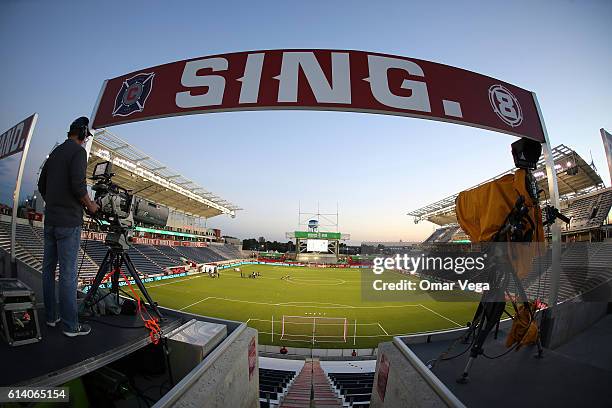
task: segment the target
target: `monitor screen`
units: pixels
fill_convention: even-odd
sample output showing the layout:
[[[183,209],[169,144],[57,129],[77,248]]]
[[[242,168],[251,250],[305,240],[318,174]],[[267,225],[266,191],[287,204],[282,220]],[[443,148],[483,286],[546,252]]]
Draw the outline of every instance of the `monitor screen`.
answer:
[[[312,239],[308,239],[307,242],[307,251],[310,252],[327,252],[328,248],[328,240]]]

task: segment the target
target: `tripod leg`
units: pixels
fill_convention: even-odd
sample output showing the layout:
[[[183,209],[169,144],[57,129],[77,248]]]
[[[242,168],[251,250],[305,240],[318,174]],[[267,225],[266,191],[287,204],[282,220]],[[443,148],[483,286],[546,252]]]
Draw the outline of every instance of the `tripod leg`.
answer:
[[[83,302],[88,307],[92,307],[92,301],[103,279],[108,272],[108,268],[109,262],[112,266],[111,252],[107,251],[94,280]]]
[[[497,339],[498,337],[499,328],[500,324],[500,321],[498,320],[495,326],[494,337],[494,339]]]
[[[483,310],[484,316],[479,325],[480,327],[473,346],[467,363],[461,376],[456,383],[465,384],[469,382],[469,371],[474,361],[479,355],[483,353],[483,345],[488,335],[494,327],[497,324],[505,309],[505,303],[501,302],[493,302],[489,303],[484,303]]]
[[[467,331],[463,340],[462,339],[462,344],[466,344],[468,343],[470,338],[474,333],[479,324],[482,317],[483,310],[483,306],[482,299],[478,306],[473,318],[470,324],[470,328]]]
[[[160,319],[164,317],[158,309],[157,304],[153,301],[140,278],[128,254],[123,252],[123,262],[128,270],[130,275],[131,275],[142,294],[153,310],[157,314]]]

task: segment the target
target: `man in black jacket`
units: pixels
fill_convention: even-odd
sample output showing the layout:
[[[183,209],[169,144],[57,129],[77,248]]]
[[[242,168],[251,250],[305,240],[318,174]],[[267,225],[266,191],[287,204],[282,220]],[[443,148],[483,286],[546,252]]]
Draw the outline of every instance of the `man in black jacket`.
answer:
[[[63,333],[70,337],[89,334],[91,328],[85,324],[79,324],[77,305],[77,262],[83,218],[83,206],[92,214],[98,210],[97,204],[90,199],[86,187],[86,177],[87,155],[83,145],[91,134],[88,127],[89,121],[86,117],[80,117],[71,124],[66,141],[53,150],[44,164],[38,183],[38,189],[45,201],[43,277],[43,291],[47,326],[54,327],[61,321],[63,325]],[[55,273],[59,260],[59,315],[57,311],[55,288]]]

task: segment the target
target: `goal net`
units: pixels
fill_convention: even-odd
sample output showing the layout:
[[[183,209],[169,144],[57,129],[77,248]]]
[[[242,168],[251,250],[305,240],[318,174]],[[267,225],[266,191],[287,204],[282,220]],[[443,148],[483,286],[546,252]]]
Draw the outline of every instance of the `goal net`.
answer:
[[[311,344],[330,342],[346,342],[348,334],[348,318],[340,317],[299,316],[283,316],[282,318],[281,335],[281,340],[294,341],[305,341],[313,343]]]

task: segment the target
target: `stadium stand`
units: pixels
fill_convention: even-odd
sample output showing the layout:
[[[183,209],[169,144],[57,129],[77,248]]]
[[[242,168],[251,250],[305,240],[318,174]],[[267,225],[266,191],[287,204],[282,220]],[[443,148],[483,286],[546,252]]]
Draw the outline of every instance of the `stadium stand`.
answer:
[[[609,213],[612,206],[612,188],[598,191],[583,196],[579,196],[573,199],[568,200],[566,204],[561,206],[561,210],[571,221],[569,225],[564,226],[564,231],[568,232],[599,227],[603,225]]]
[[[294,371],[259,368],[259,399],[261,408],[276,407],[278,406],[287,392],[295,377],[296,372]]]
[[[221,256],[225,259],[238,259],[243,258],[243,256],[238,249],[238,248],[233,245],[229,244],[218,245],[216,244],[211,244],[208,248],[215,252]]]
[[[41,269],[43,264],[39,261],[24,248],[22,246],[20,241],[16,241],[16,257],[31,267]],[[8,252],[10,252],[10,224],[4,221],[0,221],[0,247],[1,247]]]
[[[208,248],[204,247],[176,247],[175,250],[184,257],[190,260],[194,261],[198,263],[205,263],[226,260],[226,259],[217,253]]]
[[[374,372],[368,373],[329,373],[327,374],[331,382],[338,397],[342,398],[343,406],[354,407],[369,407],[373,384]]]
[[[559,301],[567,300],[589,291],[603,283],[612,280],[612,242],[599,242],[595,243],[578,243],[568,244],[562,254],[561,265],[562,271],[560,276],[558,297]],[[546,301],[546,294],[550,293],[550,255],[548,254],[535,261],[540,264],[535,267],[527,278],[525,284],[527,295],[532,298],[539,298]]]
[[[144,275],[163,273],[165,268],[184,264],[181,257],[200,263],[216,262],[237,258],[235,246],[227,244],[216,246],[217,252],[205,247],[182,247],[158,246],[135,244],[130,247],[128,252],[138,272]],[[28,265],[38,269],[42,269],[44,233],[42,227],[18,223],[16,229],[16,257]],[[102,241],[82,239],[78,258],[79,278],[84,280],[94,278],[107,251],[107,248]],[[10,223],[0,219],[0,246],[8,252],[10,248]],[[223,256],[220,252],[228,255]]]
[[[449,225],[436,229],[423,243],[433,243],[446,242],[450,242],[455,234],[462,229],[457,225]]]
[[[132,247],[139,252],[153,263],[163,269],[167,267],[176,266],[177,263],[157,249],[159,247],[139,244],[133,244]]]
[[[161,246],[156,246],[155,249],[162,253],[162,254],[168,258],[173,262],[174,262],[174,265],[179,265],[183,263],[181,259],[182,255],[177,251],[173,248],[175,247],[159,245]]]
[[[28,265],[37,268],[42,269],[43,252],[44,252],[43,243],[43,228],[19,223],[16,226],[16,257]],[[78,265],[84,276],[95,275],[98,267],[94,261],[80,249],[78,257]],[[10,223],[4,221],[0,221],[0,246],[8,251],[10,250]]]

